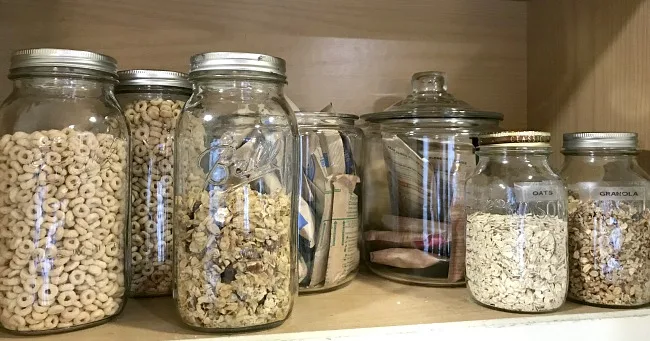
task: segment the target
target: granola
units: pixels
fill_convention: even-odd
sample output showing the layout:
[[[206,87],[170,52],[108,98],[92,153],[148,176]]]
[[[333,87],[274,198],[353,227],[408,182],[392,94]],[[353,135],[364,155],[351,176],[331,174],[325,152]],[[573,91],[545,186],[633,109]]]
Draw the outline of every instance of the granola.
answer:
[[[569,196],[569,229],[570,277],[569,294],[570,298],[593,304],[619,306],[631,306],[642,305],[650,302],[650,210],[639,205],[635,205],[621,201],[606,201],[580,200],[573,196]]]
[[[257,326],[284,320],[290,311],[292,301],[290,244],[293,239],[290,235],[291,203],[289,196],[281,192],[263,194],[246,185],[225,191],[214,189],[210,191],[190,190],[186,196],[176,196],[177,204],[178,223],[176,232],[177,272],[176,276],[177,302],[181,316],[188,324],[203,328],[235,328]]]

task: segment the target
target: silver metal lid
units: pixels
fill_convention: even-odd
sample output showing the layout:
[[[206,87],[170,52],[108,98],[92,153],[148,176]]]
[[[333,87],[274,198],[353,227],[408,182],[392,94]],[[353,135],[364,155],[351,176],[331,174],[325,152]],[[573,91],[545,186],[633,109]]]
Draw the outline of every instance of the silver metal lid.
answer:
[[[227,52],[211,52],[207,53],[203,53],[192,56],[190,60],[190,77],[194,72],[219,70],[228,71],[252,71],[263,72],[278,75],[284,77],[286,76],[286,62],[280,58],[267,55],[251,53]]]
[[[637,150],[638,134],[631,132],[580,132],[578,133],[567,133],[563,135],[563,150],[579,150],[595,148],[628,149]]]
[[[99,71],[116,75],[117,71],[117,60],[107,55],[86,51],[49,48],[36,48],[34,49],[25,49],[16,51],[12,54],[10,67],[10,71],[15,69],[29,67],[66,67],[79,68]]]
[[[134,86],[151,85],[176,87],[191,89],[192,87],[188,79],[186,74],[180,72],[161,70],[154,70],[135,69],[131,70],[123,70],[118,72],[119,86]]]

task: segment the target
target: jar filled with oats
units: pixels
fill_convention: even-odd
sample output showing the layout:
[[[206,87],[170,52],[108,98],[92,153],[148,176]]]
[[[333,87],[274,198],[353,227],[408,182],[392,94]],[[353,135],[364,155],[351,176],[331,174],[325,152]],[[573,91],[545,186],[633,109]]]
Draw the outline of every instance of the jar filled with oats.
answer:
[[[208,331],[236,331],[267,328],[279,325],[289,316],[297,290],[296,262],[297,214],[298,134],[296,119],[283,96],[286,80],[284,60],[271,56],[247,53],[215,52],[196,55],[191,58],[190,79],[194,86],[194,91],[179,119],[175,144],[174,262],[174,295],[177,308],[184,323],[193,328]]]
[[[499,123],[503,118],[502,114],[477,110],[448,92],[445,73],[432,71],[416,73],[412,77],[412,93],[383,112],[364,115],[365,124],[364,160],[362,257],[372,272],[393,281],[432,286],[461,286],[465,284],[465,204],[464,183],[476,166],[475,145],[478,134],[500,130]]]
[[[355,124],[359,116],[348,114],[325,112],[296,112],[300,134],[301,160],[301,172],[298,180],[300,189],[298,226],[299,234],[298,261],[300,292],[315,292],[335,289],[350,282],[357,273],[360,256],[358,244],[361,179],[361,152],[363,133]]]
[[[13,91],[0,107],[0,247],[0,322],[3,328],[19,334],[43,334],[74,330],[103,323],[120,313],[125,303],[126,280],[126,229],[128,218],[128,190],[129,130],[112,91],[117,81],[116,62],[113,58],[91,52],[43,48],[16,51],[12,56],[9,77],[14,83]]]
[[[636,307],[650,303],[650,210],[647,206],[650,189],[650,179],[637,163],[637,133],[608,133],[588,132],[564,134],[563,150],[565,160],[561,175],[566,181],[569,191],[569,244],[570,266],[569,299],[593,305],[616,307]]]
[[[116,96],[130,125],[132,136],[131,142],[133,155],[131,167],[131,279],[130,292],[134,297],[167,295],[171,294],[172,271],[172,242],[173,176],[173,144],[176,121],[192,91],[186,74],[171,71],[155,70],[126,70],[118,72],[119,84],[116,88]]]
[[[474,300],[480,304],[492,308],[515,312],[538,313],[557,310],[565,302],[568,283],[567,234],[567,198],[565,186],[559,176],[550,169],[548,158],[550,150],[550,133],[525,131],[488,134],[479,137],[479,161],[475,172],[466,183],[467,211],[467,243],[466,256],[467,286]]]

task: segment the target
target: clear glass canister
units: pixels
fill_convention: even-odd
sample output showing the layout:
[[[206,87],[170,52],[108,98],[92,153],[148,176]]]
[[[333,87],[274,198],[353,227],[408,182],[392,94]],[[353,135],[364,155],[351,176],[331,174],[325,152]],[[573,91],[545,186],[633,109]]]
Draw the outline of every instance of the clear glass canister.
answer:
[[[125,265],[129,193],[129,130],[112,91],[117,80],[116,62],[113,58],[91,52],[55,49],[30,49],[17,51],[12,56],[9,77],[14,83],[13,91],[0,107],[0,293],[0,322],[5,329],[22,334],[41,334],[68,331],[99,324],[118,314],[124,305],[128,270]]]
[[[171,71],[155,70],[126,70],[118,72],[119,84],[116,88],[116,96],[130,125],[132,134],[131,139],[133,155],[131,163],[131,278],[130,293],[134,296],[158,296],[171,294],[172,265],[173,156],[173,144],[176,122],[186,101],[193,91],[185,74]]]
[[[464,285],[465,281],[465,220],[464,183],[476,164],[474,144],[479,133],[497,131],[502,114],[478,111],[447,93],[444,74],[439,72],[423,72],[412,75],[413,92],[404,100],[397,103],[384,112],[364,115],[367,125],[364,146],[363,223],[362,246],[364,260],[373,272],[383,277],[402,282],[436,286]]]
[[[550,134],[541,132],[505,132],[480,136],[479,162],[474,173],[466,183],[467,209],[467,239],[466,250],[467,286],[474,300],[487,307],[516,312],[537,313],[555,311],[565,302],[568,284],[567,223],[567,196],[565,187],[560,177],[551,170],[548,160],[550,152]]]
[[[569,299],[589,304],[614,307],[635,307],[650,303],[650,210],[647,206],[650,192],[650,179],[637,163],[637,133],[572,133],[565,134],[563,150],[565,161],[561,173],[569,189],[569,243],[570,265]]]
[[[286,81],[284,60],[266,55],[246,53],[216,52],[196,55],[191,58],[190,78],[194,86],[194,91],[179,119],[175,144],[175,225],[174,229],[175,253],[174,295],[177,308],[184,323],[191,327],[207,331],[237,331],[272,327],[281,324],[289,315],[298,289],[296,263],[298,195],[296,190],[299,167],[298,133],[296,119],[282,94]]]
[[[298,261],[300,292],[315,292],[333,289],[350,282],[357,273],[360,256],[358,244],[361,185],[361,171],[360,167],[363,137],[362,131],[354,125],[358,116],[347,114],[324,112],[296,112],[300,135],[301,161],[302,171],[299,176],[299,213],[298,222],[299,236]]]

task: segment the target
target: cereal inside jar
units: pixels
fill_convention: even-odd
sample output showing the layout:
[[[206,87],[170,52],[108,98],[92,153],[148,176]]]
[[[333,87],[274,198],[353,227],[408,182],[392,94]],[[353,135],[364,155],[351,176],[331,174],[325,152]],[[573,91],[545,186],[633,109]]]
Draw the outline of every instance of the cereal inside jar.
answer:
[[[116,62],[113,58],[90,52],[54,49],[29,49],[15,52],[12,57],[9,78],[14,81],[14,91],[0,107],[0,207],[0,322],[3,328],[18,334],[43,334],[74,330],[102,323],[119,314],[125,304],[126,272],[125,266],[128,183],[128,127],[113,94],[113,86],[117,82]]]
[[[185,74],[171,71],[155,70],[126,70],[118,72],[120,84],[116,89],[116,95],[131,128],[133,157],[131,167],[132,176],[131,181],[131,260],[132,274],[130,290],[134,297],[171,295],[172,265],[172,246],[173,242],[172,227],[173,193],[173,139],[177,120],[186,101],[191,94],[191,86]]]
[[[270,56],[242,53],[207,53],[192,57],[190,75],[195,93],[188,102],[179,121],[175,144],[174,269],[174,295],[176,307],[183,322],[190,327],[205,331],[236,331],[274,327],[280,324],[289,316],[297,290],[297,280],[295,268],[297,237],[297,194],[293,185],[297,177],[297,126],[282,93],[286,81],[284,60]]]
[[[467,211],[466,260],[468,287],[473,299],[481,305],[500,310],[529,313],[551,312],[560,308],[566,299],[568,282],[567,234],[567,196],[565,187],[559,176],[552,171],[548,162],[550,134],[543,132],[503,132],[479,136],[479,163],[473,176],[467,181],[466,190],[468,201]]]

